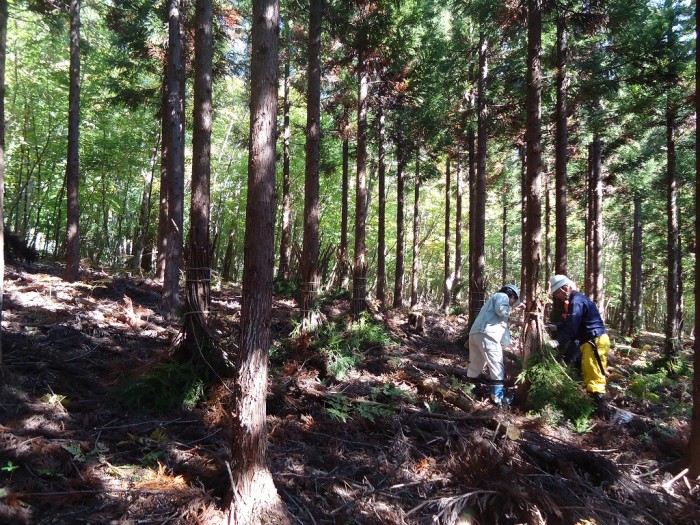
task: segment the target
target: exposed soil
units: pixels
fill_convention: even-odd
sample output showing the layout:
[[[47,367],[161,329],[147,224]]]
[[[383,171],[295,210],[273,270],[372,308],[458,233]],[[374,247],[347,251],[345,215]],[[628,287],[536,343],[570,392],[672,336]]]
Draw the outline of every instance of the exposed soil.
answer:
[[[306,524],[695,524],[700,523],[700,483],[684,474],[681,460],[688,437],[692,387],[687,382],[663,391],[657,403],[635,401],[626,391],[631,362],[659,354],[652,338],[646,352],[619,350],[612,355],[610,390],[615,405],[628,411],[629,421],[594,419],[592,429],[580,435],[562,426],[549,426],[546,417],[529,415],[517,407],[498,409],[485,400],[459,393],[454,381],[463,381],[468,353],[456,341],[466,325],[466,318],[425,311],[424,331],[412,329],[403,310],[382,317],[398,343],[389,347],[364,349],[363,365],[342,382],[331,381],[307,340],[296,340],[271,360],[268,405],[268,464],[293,523]],[[223,387],[211,391],[204,406],[153,415],[149,410],[126,410],[115,402],[114,389],[168,358],[180,327],[164,321],[158,310],[160,290],[154,282],[85,271],[82,283],[63,283],[58,268],[36,265],[32,268],[10,267],[6,270],[2,342],[6,384],[0,396],[0,524],[201,524],[221,521],[229,482],[231,437],[221,399],[227,397]],[[241,297],[236,289],[225,288],[213,291],[213,323],[221,339],[235,341]],[[275,348],[289,338],[297,311],[292,300],[275,298],[272,329]],[[348,313],[348,304],[338,301],[325,306],[326,317],[337,320]]]

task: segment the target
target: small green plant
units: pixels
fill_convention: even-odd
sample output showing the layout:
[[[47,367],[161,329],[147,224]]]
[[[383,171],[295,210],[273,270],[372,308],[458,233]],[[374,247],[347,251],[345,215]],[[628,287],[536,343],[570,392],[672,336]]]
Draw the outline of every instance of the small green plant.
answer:
[[[358,401],[354,402],[350,400],[342,394],[336,394],[333,398],[329,399],[325,410],[334,418],[344,423],[354,415],[370,421],[374,423],[377,417],[386,417],[394,413],[393,408],[381,405],[375,402],[363,401]]]
[[[589,396],[584,392],[580,383],[572,379],[570,371],[551,357],[535,354],[529,360],[526,368],[519,376],[517,380],[520,383],[525,381],[529,382],[528,403],[533,411],[542,411],[548,407],[548,418],[553,424],[558,419],[570,421],[577,428],[584,428],[594,409],[593,403]]]
[[[0,470],[5,471],[11,473],[20,468],[19,465],[15,465],[11,460],[9,461],[8,461],[4,467],[0,468]]]
[[[117,401],[124,406],[137,408],[142,410],[161,411],[176,408],[193,408],[204,397],[206,383],[189,364],[173,362],[159,364],[146,374],[128,383],[116,392]]]
[[[375,401],[381,397],[387,397],[391,399],[399,399],[412,401],[412,398],[409,394],[402,390],[397,388],[393,383],[385,383],[380,386],[375,386],[370,388],[370,398]]]
[[[350,372],[358,367],[362,361],[364,352],[377,348],[383,348],[393,344],[393,341],[383,325],[375,322],[366,314],[362,314],[358,320],[347,326],[342,322],[330,323],[323,326],[317,332],[317,340],[315,345],[326,361],[329,374],[337,379],[344,379]]]
[[[473,383],[464,382],[452,375],[451,380],[451,387],[456,390],[466,394],[471,394],[475,387]]]
[[[333,398],[329,399],[325,410],[334,418],[345,423],[350,416],[352,409],[350,401],[346,397],[341,394],[336,394]]]
[[[628,386],[627,392],[632,396],[642,401],[649,401],[653,403],[659,403],[661,399],[657,392],[662,388],[670,386],[675,382],[669,376],[669,369],[662,368],[654,372],[638,373],[634,374]]]

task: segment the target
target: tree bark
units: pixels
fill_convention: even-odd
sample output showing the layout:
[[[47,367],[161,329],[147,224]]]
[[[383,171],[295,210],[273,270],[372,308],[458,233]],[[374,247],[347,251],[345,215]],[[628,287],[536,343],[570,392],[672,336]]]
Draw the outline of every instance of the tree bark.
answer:
[[[157,164],[158,152],[161,146],[161,134],[159,133],[156,140],[156,144],[154,148],[151,163],[151,169],[147,179],[144,184],[139,211],[139,216],[134,235],[131,264],[131,269],[134,274],[140,273],[142,268],[141,264],[147,236],[150,229],[151,211],[151,203],[154,177]]]
[[[234,462],[232,498],[229,507],[229,525],[290,524],[266,463],[266,403],[274,257],[275,193],[275,152],[277,104],[278,28],[279,0],[254,0],[253,5],[251,75],[251,101],[246,222],[241,318],[241,343],[237,353],[237,374],[234,388],[235,408],[233,419],[233,434],[232,453]]]
[[[488,108],[486,102],[486,85],[488,74],[488,66],[487,59],[488,43],[484,32],[480,32],[479,49],[479,72],[477,92],[477,142],[476,175],[474,189],[474,205],[472,209],[473,213],[470,217],[470,222],[474,223],[473,236],[470,237],[470,250],[472,254],[472,262],[470,286],[470,308],[469,323],[470,327],[485,301],[485,223],[486,201],[486,176]]]
[[[457,304],[462,282],[462,238],[463,190],[463,184],[462,161],[461,156],[457,155],[456,188],[457,190],[455,208],[455,265],[454,276],[452,286],[452,301]]]
[[[378,138],[378,190],[379,194],[378,207],[378,239],[376,296],[382,311],[386,310],[386,198],[386,180],[385,123],[385,116],[380,103],[378,119],[379,123]]]
[[[169,151],[171,141],[170,136],[171,132],[168,115],[169,86],[168,77],[169,78],[167,60],[164,68],[163,75],[161,109],[161,132],[162,138],[160,172],[159,210],[157,234],[157,250],[155,279],[162,282],[164,278],[165,272],[166,258],[168,249],[169,185],[168,163]]]
[[[420,164],[420,151],[418,148],[416,151],[415,171],[414,184],[414,202],[413,225],[412,254],[411,281],[411,297],[410,304],[411,308],[417,306],[418,300],[418,292],[420,264],[419,253],[420,249],[419,242],[420,216],[420,187],[421,183]]]
[[[527,286],[528,310],[532,310],[532,305],[538,298],[540,290],[539,282],[541,263],[541,218],[542,208],[541,197],[542,189],[541,172],[542,164],[541,155],[542,151],[541,140],[541,102],[542,88],[541,65],[541,41],[542,23],[541,0],[528,0],[528,58],[527,93],[526,97],[527,115],[526,143],[527,151],[527,176],[526,185],[527,207],[527,221],[525,245],[523,249],[523,263],[527,268]]]
[[[290,166],[290,143],[291,137],[290,114],[290,72],[292,31],[286,28],[289,34],[288,52],[286,55],[283,82],[283,162],[282,185],[282,218],[280,248],[280,257],[277,278],[286,282],[290,277],[289,270],[291,251],[291,189]]]
[[[168,192],[167,247],[163,285],[163,294],[162,305],[165,316],[172,319],[176,317],[181,304],[179,294],[180,264],[183,242],[184,176],[184,138],[182,90],[184,77],[183,56],[182,0],[170,0],[169,5],[168,90],[167,116],[169,131],[168,137],[169,143],[167,160],[168,182]]]
[[[190,351],[189,356],[196,359],[204,352],[206,356],[210,347],[207,320],[209,311],[211,284],[210,204],[211,153],[212,103],[212,0],[197,0],[196,5],[194,101],[193,112],[193,146],[190,217],[189,248],[186,276],[185,340]]]
[[[310,14],[308,44],[306,150],[304,222],[304,232],[302,254],[302,289],[301,312],[305,329],[313,330],[318,322],[317,303],[320,283],[319,262],[320,243],[319,236],[319,168],[320,163],[321,63],[321,28],[323,12],[323,0],[310,0]]]
[[[393,308],[401,308],[403,304],[403,283],[405,271],[405,258],[404,254],[405,234],[405,180],[406,158],[407,154],[402,145],[398,145],[397,157],[397,209],[396,232],[396,260],[394,285]]]
[[[450,239],[451,185],[451,171],[450,156],[448,155],[446,160],[445,181],[445,213],[444,236],[444,283],[442,308],[446,310],[449,308],[451,301],[451,293],[452,275],[450,267]]]
[[[600,137],[596,132],[593,139],[592,150],[591,190],[592,202],[591,210],[592,216],[591,229],[592,233],[591,270],[593,287],[591,291],[591,299],[596,304],[603,319],[605,319],[604,297],[603,290],[603,259],[602,255],[603,247],[603,194],[602,171],[602,148]]]
[[[357,318],[361,312],[366,311],[366,276],[367,272],[366,249],[367,184],[366,177],[367,149],[367,111],[368,77],[367,65],[365,59],[364,44],[361,44],[358,56],[358,71],[359,81],[358,104],[357,169],[355,213],[355,246],[353,276],[353,289],[352,312],[353,317]]]
[[[78,280],[80,257],[79,220],[79,145],[80,123],[80,64],[81,60],[80,55],[80,0],[71,0],[69,9],[70,19],[70,62],[68,136],[68,146],[66,172],[67,198],[67,227],[66,250],[66,266],[64,274],[64,280],[71,282]]]
[[[342,195],[341,210],[341,235],[339,251],[339,261],[338,286],[342,289],[348,289],[349,281],[348,230],[349,202],[349,108],[346,104],[344,110],[342,124],[342,186],[341,191]]]
[[[5,80],[6,56],[6,45],[8,14],[7,0],[0,0],[0,123],[5,123],[5,95],[6,91]],[[3,296],[4,292],[4,270],[5,266],[4,247],[4,227],[0,228],[0,385],[4,385],[5,381],[2,339]],[[5,188],[5,126],[0,124],[0,188]],[[4,196],[4,191],[0,191],[0,225],[4,226]]]
[[[567,236],[567,174],[568,152],[568,111],[567,98],[568,80],[567,76],[568,48],[568,34],[565,16],[562,12],[557,20],[557,68],[556,72],[557,86],[556,113],[555,178],[555,259],[554,264],[555,274],[568,275]]]
[[[633,340],[632,344],[639,347],[639,338],[642,326],[642,229],[641,206],[641,196],[635,196],[634,201],[633,230],[633,238],[631,258],[630,297],[630,306],[628,323],[629,329],[629,334]]]
[[[697,477],[700,473],[700,374],[695,372],[693,382],[693,407],[691,421],[691,432],[686,456],[689,462],[689,472],[691,477]],[[696,159],[695,170],[695,204],[696,210],[700,209],[700,141],[696,140],[695,147]],[[697,331],[700,326],[700,308],[696,307],[694,319],[696,334],[694,345],[694,357],[693,362],[695,371],[700,370],[700,337],[697,337]],[[696,94],[700,86],[700,60],[698,56],[696,39],[695,70],[695,88]],[[700,240],[700,213],[696,213],[695,224],[695,238]],[[695,265],[695,275],[696,283],[700,272],[700,259],[696,250]],[[695,21],[696,33],[700,30],[700,14],[696,5]],[[700,286],[696,286],[694,296],[696,305],[700,305]],[[700,99],[696,95],[695,102],[696,115],[700,113]]]
[[[676,116],[669,96],[666,113],[667,176],[667,263],[668,267],[667,282],[667,314],[665,340],[665,355],[670,360],[676,360],[680,357],[681,345],[681,326],[682,320],[681,297],[681,260],[678,199],[679,193],[676,172],[675,129]]]

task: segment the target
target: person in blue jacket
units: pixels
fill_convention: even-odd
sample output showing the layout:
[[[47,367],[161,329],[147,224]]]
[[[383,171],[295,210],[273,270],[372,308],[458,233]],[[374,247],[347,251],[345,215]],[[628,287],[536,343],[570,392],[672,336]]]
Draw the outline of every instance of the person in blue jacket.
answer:
[[[606,414],[607,404],[605,399],[607,379],[607,362],[610,349],[610,342],[604,323],[596,306],[587,296],[576,290],[575,284],[566,275],[555,275],[550,280],[550,295],[568,304],[562,321],[547,325],[546,328],[561,348],[572,340],[578,340],[582,354],[581,363],[581,371],[586,390],[592,397],[601,415]]]
[[[469,351],[469,366],[467,372],[468,378],[478,378],[486,365],[492,382],[491,391],[491,400],[498,405],[508,404],[508,398],[504,398],[504,391],[503,382],[505,375],[502,345],[508,346],[511,342],[510,333],[508,327],[509,316],[513,309],[520,307],[519,290],[514,284],[508,284],[492,295],[481,308],[470,329],[468,345]]]

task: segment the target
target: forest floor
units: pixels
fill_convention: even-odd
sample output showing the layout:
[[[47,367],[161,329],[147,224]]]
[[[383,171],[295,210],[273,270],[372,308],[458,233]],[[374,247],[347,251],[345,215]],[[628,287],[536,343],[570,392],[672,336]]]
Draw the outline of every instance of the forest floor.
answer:
[[[592,418],[588,431],[576,433],[565,424],[552,424],[546,413],[532,414],[517,407],[499,408],[463,390],[468,352],[457,342],[466,325],[466,318],[425,311],[424,330],[409,328],[405,310],[394,311],[381,318],[395,341],[389,346],[363,349],[363,361],[342,381],[328,379],[324,366],[308,340],[290,338],[298,311],[291,299],[274,298],[268,409],[268,462],[277,487],[294,523],[303,524],[696,524],[700,523],[700,483],[685,476],[681,460],[689,434],[692,386],[688,379],[671,383],[643,402],[627,394],[632,368],[659,355],[659,340],[650,335],[644,351],[620,347],[611,356],[610,392],[615,405],[629,411],[627,421]],[[129,380],[167,360],[180,329],[159,315],[160,290],[152,282],[99,272],[84,272],[82,282],[64,283],[56,266],[6,268],[2,342],[6,384],[0,393],[0,523],[35,524],[205,524],[221,520],[230,483],[231,433],[221,399],[229,397],[221,385],[195,408],[154,412],[145,400],[143,409],[125,409],[114,394]],[[222,340],[235,341],[240,311],[240,290],[225,288],[213,290],[213,324]],[[334,301],[323,306],[328,320],[347,316],[348,302]],[[683,351],[690,357],[690,342]]]

